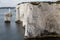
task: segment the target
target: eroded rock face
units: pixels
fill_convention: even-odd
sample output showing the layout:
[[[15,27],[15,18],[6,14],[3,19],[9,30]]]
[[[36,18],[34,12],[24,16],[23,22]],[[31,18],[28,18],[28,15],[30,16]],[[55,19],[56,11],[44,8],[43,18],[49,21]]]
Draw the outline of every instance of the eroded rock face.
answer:
[[[33,5],[29,3],[20,4],[20,20],[23,21],[23,25],[25,25],[25,36],[30,37],[31,37],[41,36],[42,32],[43,34],[45,29],[47,32],[54,32],[58,34],[60,34],[60,4],[52,3],[53,4],[46,3],[42,3],[42,2],[38,5]]]
[[[13,15],[9,12],[7,13],[6,13],[4,17],[4,21],[10,21],[12,16]]]

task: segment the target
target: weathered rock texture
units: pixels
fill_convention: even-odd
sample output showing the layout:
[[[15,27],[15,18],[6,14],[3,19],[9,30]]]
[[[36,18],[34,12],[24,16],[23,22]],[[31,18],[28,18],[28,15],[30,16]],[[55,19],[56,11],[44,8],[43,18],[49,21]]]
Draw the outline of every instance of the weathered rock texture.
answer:
[[[16,21],[20,20],[20,13],[19,10],[20,12],[19,8],[21,7],[18,6],[20,5],[16,6]]]
[[[20,16],[20,21],[24,22],[23,23],[23,26],[25,26],[25,36],[30,37],[42,36],[40,35],[43,33],[45,32],[43,31],[48,31],[45,33],[49,32],[54,33],[52,32],[59,34],[60,34],[60,3],[58,2],[25,2],[27,3],[23,3],[19,4],[19,12],[20,14],[19,18]]]
[[[4,17],[4,21],[7,23],[10,23],[12,15],[9,11],[8,13],[6,13]]]

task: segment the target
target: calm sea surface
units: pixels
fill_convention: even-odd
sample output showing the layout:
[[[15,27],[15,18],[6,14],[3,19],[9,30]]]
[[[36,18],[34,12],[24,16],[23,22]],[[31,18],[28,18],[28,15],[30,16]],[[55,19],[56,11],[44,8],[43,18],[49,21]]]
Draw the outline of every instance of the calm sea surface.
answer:
[[[11,23],[10,24],[8,23],[4,23],[4,15],[7,11],[8,12],[9,9],[0,9],[0,40],[24,40],[23,35],[23,30],[21,26],[21,25],[15,23],[15,19],[16,15],[15,16],[16,12],[15,14],[15,9],[11,9],[12,15],[13,15],[11,19]]]

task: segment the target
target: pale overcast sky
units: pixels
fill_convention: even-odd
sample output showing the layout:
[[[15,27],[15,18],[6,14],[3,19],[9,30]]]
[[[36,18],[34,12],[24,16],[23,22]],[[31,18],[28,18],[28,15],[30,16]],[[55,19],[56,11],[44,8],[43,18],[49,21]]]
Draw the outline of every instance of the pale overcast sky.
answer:
[[[16,6],[16,4],[21,2],[28,1],[42,1],[40,0],[0,0],[0,7],[12,7]],[[41,0],[44,1],[58,1],[56,0]]]

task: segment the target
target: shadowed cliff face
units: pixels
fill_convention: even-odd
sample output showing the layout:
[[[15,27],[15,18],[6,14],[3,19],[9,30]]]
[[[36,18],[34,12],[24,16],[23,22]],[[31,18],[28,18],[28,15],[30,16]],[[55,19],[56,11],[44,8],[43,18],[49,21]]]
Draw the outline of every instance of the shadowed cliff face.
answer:
[[[59,6],[56,6],[59,4],[50,4],[52,5],[45,4],[41,4],[41,8],[42,12],[41,10],[42,13],[39,14],[41,15],[40,18],[42,18],[40,21],[42,20],[42,22],[41,22],[43,25],[44,30],[47,30],[49,32],[57,32],[55,33],[60,34],[60,24],[59,26],[60,22],[60,11],[59,13],[60,10],[56,8],[59,8]],[[42,26],[41,25],[41,27],[42,27]]]
[[[60,24],[59,26],[60,22],[60,11],[59,13],[60,10],[56,8],[59,8],[59,6],[56,6],[59,4],[53,4],[49,5],[45,4],[46,5],[42,7],[43,12],[42,10],[42,12],[44,13],[40,14],[44,16],[40,16],[43,18],[44,22],[43,23],[45,27],[45,31],[46,30],[49,32],[55,32],[59,34],[60,34],[60,30],[59,32],[60,28]],[[44,10],[45,7],[45,12]]]
[[[35,7],[32,15],[32,18],[33,19],[32,22],[33,23],[32,26],[30,26],[30,29],[28,28],[29,31],[31,31],[31,33],[33,36],[37,36],[37,33],[38,35],[41,35],[41,33],[44,33],[44,30],[47,30],[47,32],[46,33],[50,32],[49,33],[56,33],[56,34],[60,34],[60,25],[59,24],[60,24],[60,13],[59,10],[57,9],[58,7],[57,4],[51,4],[50,6],[49,4],[46,3],[41,3],[40,5],[42,6],[38,8],[38,6],[34,6]],[[31,29],[35,31],[31,31]],[[31,21],[31,19],[29,21]],[[29,25],[31,25],[31,23]],[[29,26],[28,26],[29,27]],[[33,26],[33,27],[32,26]]]
[[[57,16],[55,15],[50,15],[47,17],[46,18],[45,26],[46,24],[45,29],[48,30],[50,32],[54,32],[58,33],[59,29],[60,29],[59,26],[58,19],[57,19],[53,16]],[[58,18],[59,18],[59,17],[58,16]]]

